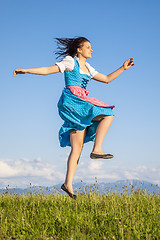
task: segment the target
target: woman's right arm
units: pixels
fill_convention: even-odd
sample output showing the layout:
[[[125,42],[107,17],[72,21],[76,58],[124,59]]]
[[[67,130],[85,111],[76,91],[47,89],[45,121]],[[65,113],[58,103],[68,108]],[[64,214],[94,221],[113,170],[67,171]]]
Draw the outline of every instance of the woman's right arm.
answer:
[[[54,66],[47,67],[43,67],[35,68],[25,69],[21,68],[17,69],[14,70],[13,76],[16,76],[18,74],[24,74],[28,73],[31,74],[46,75],[60,72],[60,67],[59,69],[58,65],[52,65]]]

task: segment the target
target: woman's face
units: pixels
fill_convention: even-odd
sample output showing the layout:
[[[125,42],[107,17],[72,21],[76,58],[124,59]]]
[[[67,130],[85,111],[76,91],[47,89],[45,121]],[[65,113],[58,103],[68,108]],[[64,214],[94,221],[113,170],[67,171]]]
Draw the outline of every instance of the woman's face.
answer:
[[[91,55],[93,50],[92,50],[90,42],[86,41],[87,42],[83,42],[83,44],[81,48],[77,48],[78,57],[82,56],[87,59],[87,58],[91,58],[92,56]]]

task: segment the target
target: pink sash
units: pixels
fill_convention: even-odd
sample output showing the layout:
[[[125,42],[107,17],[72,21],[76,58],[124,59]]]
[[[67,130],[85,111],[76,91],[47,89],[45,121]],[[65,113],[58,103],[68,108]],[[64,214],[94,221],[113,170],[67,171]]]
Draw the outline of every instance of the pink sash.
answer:
[[[91,97],[88,97],[89,91],[84,89],[84,88],[77,86],[68,86],[65,88],[69,88],[72,93],[73,94],[78,97],[88,102],[93,104],[94,105],[101,107],[108,107],[112,109],[116,106],[112,105],[110,105],[106,104],[99,100]]]

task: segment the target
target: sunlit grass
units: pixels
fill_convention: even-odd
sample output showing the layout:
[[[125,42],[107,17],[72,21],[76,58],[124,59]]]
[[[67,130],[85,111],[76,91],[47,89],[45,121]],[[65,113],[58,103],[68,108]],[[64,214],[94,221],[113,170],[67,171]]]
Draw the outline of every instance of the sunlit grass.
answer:
[[[125,187],[123,193],[119,194],[113,193],[99,194],[98,189],[95,187],[90,188],[90,193],[77,193],[77,199],[76,201],[63,194],[57,188],[57,195],[54,194],[49,191],[45,194],[40,189],[39,193],[24,195],[9,194],[7,193],[0,195],[0,239],[63,239],[67,240],[74,239],[128,239],[160,239],[160,194],[147,194],[145,191],[139,190],[134,191],[134,189],[128,194]]]

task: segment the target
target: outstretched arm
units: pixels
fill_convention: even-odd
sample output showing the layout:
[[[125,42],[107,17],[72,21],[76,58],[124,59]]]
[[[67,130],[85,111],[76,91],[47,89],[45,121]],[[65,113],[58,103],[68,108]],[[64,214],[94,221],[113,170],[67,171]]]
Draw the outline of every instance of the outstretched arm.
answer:
[[[46,67],[41,67],[37,68],[25,69],[21,68],[17,69],[14,70],[13,76],[16,76],[18,74],[25,74],[27,73],[31,74],[46,75],[54,73],[56,73],[60,72],[60,70],[58,66],[59,65],[52,65],[54,66]]]
[[[93,79],[101,82],[108,83],[110,82],[119,76],[123,71],[129,69],[132,65],[133,67],[134,63],[133,58],[129,58],[131,59],[126,60],[122,66],[120,68],[108,75],[106,75],[99,73],[96,74]]]

